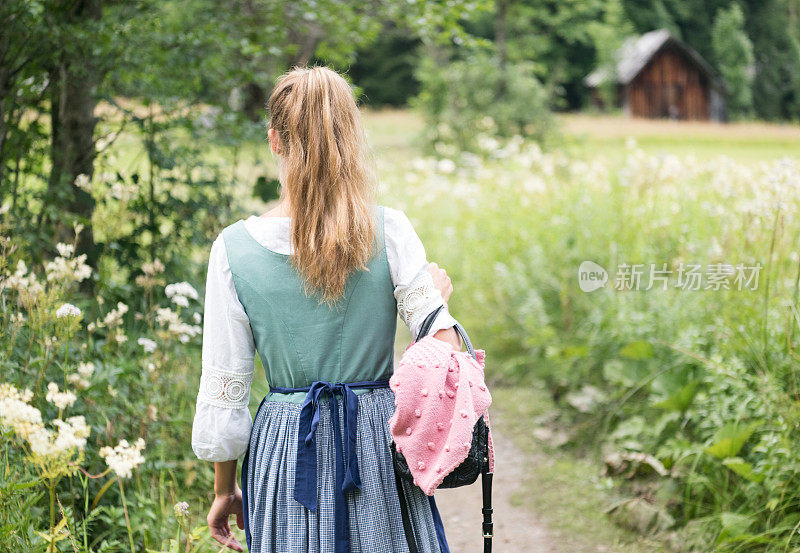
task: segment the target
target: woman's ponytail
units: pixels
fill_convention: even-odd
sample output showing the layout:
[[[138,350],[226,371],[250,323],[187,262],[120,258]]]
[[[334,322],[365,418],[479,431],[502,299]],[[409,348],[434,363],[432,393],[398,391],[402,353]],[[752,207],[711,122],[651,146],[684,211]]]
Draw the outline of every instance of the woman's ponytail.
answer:
[[[318,292],[322,301],[332,304],[343,295],[348,275],[354,270],[366,268],[366,264],[373,255],[373,211],[375,188],[371,153],[367,144],[359,111],[351,88],[342,76],[327,67],[319,66],[311,68],[294,68],[281,77],[270,96],[267,107],[270,115],[270,126],[279,133],[281,145],[282,198],[288,197],[292,216],[292,241],[294,248],[292,262],[302,276],[307,294]]]

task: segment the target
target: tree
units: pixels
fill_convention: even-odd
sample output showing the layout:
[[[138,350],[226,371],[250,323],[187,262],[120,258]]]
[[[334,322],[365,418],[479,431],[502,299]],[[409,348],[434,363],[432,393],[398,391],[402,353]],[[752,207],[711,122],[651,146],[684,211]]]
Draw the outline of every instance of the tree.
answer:
[[[753,106],[752,87],[754,57],[752,44],[744,29],[744,16],[740,7],[733,2],[728,8],[720,8],[717,12],[711,33],[712,45],[718,69],[729,86],[728,103],[729,114],[733,117],[747,117],[751,115]]]
[[[87,254],[87,263],[95,266],[99,253],[95,246],[91,218],[95,203],[90,194],[74,184],[80,174],[91,178],[94,171],[95,143],[94,134],[96,123],[97,88],[101,77],[100,68],[94,58],[92,44],[81,41],[71,42],[75,35],[70,30],[84,32],[98,23],[102,16],[102,0],[82,0],[77,2],[56,2],[48,15],[59,47],[50,60],[47,71],[50,91],[51,151],[51,164],[47,201],[52,219],[58,223],[60,219],[55,212],[64,209],[70,218],[75,217],[86,227],[79,237],[78,252]],[[66,233],[70,227],[61,224],[56,240],[65,242],[69,239]]]
[[[796,6],[791,0],[748,0],[744,2],[747,32],[753,42],[756,72],[753,83],[754,108],[757,115],[762,118],[774,120],[783,119],[796,120],[800,119],[800,42],[797,37],[798,30],[791,28],[790,22],[798,20],[792,13]]]

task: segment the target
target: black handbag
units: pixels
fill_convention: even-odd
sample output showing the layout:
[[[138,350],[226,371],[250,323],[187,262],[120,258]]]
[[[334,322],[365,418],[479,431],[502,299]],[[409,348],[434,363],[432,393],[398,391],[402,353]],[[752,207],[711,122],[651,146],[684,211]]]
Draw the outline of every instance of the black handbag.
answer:
[[[470,449],[466,458],[457,467],[447,474],[438,488],[453,488],[473,484],[481,475],[482,485],[483,505],[482,509],[483,519],[482,529],[484,541],[484,553],[491,553],[493,533],[491,494],[493,473],[489,471],[489,430],[482,415],[476,422],[473,431]],[[391,449],[398,492],[403,504],[405,501],[400,479],[413,484],[414,477],[403,454],[397,451],[392,439]],[[417,337],[417,341],[427,336],[434,321],[444,306],[443,304],[429,314],[423,322]],[[407,513],[403,510],[403,523],[409,543],[410,553],[417,553],[412,531]],[[455,327],[471,356],[477,361],[473,346],[465,330],[460,324],[456,323]]]

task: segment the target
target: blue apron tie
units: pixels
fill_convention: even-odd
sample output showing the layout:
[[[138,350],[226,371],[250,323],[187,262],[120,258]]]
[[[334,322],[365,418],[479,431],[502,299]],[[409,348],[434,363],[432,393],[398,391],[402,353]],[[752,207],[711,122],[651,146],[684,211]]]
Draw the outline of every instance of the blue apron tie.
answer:
[[[333,425],[336,460],[335,497],[334,509],[335,521],[335,553],[350,553],[350,535],[348,510],[344,494],[355,489],[361,489],[361,483],[356,450],[358,405],[358,397],[353,390],[384,388],[389,386],[389,379],[373,381],[364,381],[349,383],[333,383],[325,381],[315,381],[310,386],[297,388],[271,387],[270,392],[281,393],[307,392],[299,417],[296,468],[294,487],[294,499],[312,511],[317,509],[317,463],[316,432],[320,419],[320,396],[324,393],[328,393]],[[339,421],[338,403],[334,394],[343,395],[344,449],[338,437],[341,433]]]

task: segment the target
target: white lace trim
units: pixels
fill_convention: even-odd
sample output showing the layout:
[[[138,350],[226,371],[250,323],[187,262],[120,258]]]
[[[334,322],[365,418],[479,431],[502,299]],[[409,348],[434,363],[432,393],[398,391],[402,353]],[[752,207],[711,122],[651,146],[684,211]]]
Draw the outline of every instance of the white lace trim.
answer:
[[[253,372],[247,373],[240,373],[216,367],[204,367],[201,376],[199,398],[208,404],[227,408],[240,408],[248,406],[250,389],[253,377]]]
[[[409,328],[416,328],[422,321],[429,314],[437,307],[444,303],[440,291],[434,287],[432,276],[427,270],[423,270],[406,286],[394,291],[397,302],[398,313]]]

